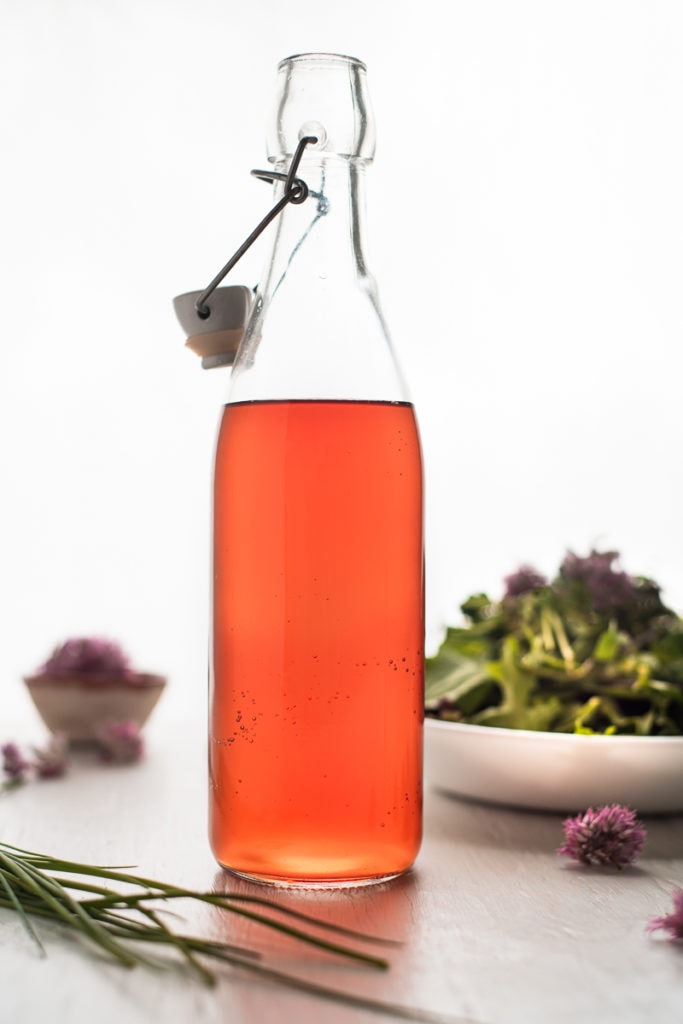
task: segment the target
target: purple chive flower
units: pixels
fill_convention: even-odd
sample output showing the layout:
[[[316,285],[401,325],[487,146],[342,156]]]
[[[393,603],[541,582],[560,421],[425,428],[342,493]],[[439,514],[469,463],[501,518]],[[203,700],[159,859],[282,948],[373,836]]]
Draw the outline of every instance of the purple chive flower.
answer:
[[[131,672],[129,660],[119,645],[109,640],[96,638],[73,638],[58,646],[40,670],[41,674],[58,678],[87,675],[97,675],[121,677],[128,676]]]
[[[647,927],[647,931],[663,930],[669,932],[669,938],[673,940],[683,941],[683,889],[674,889],[673,896],[674,909],[672,913],[660,916],[651,920]]]
[[[144,741],[137,724],[133,721],[107,721],[102,723],[96,728],[95,733],[99,748],[100,759],[106,763],[129,764],[139,762],[144,754]]]
[[[568,552],[560,567],[560,578],[571,583],[578,583],[585,588],[596,611],[609,614],[626,605],[633,599],[636,588],[634,580],[624,572],[613,568],[613,563],[620,557],[616,551],[598,552],[593,549],[588,557],[581,557]]]
[[[30,764],[23,756],[15,743],[9,742],[0,747],[0,752],[2,755],[2,767],[3,773],[7,779],[9,784],[17,785],[25,781],[28,772],[30,768]]]
[[[522,565],[516,572],[504,578],[506,598],[514,597],[531,592],[537,589],[547,586],[548,581],[545,577],[537,572],[533,567],[526,565]]]
[[[46,746],[39,748],[34,748],[34,760],[33,765],[38,778],[45,780],[61,777],[66,773],[68,766],[68,738],[62,734],[53,734]]]
[[[564,820],[565,843],[556,851],[586,865],[593,864],[622,868],[630,865],[641,852],[646,836],[646,831],[635,812],[619,803],[595,809],[590,808],[583,814]]]

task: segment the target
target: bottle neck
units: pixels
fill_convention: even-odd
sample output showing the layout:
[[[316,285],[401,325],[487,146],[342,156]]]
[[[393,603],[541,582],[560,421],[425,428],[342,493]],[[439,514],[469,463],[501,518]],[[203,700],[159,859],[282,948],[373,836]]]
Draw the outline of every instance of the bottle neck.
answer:
[[[305,399],[405,401],[408,395],[393,356],[374,281],[367,268],[364,250],[364,161],[328,156],[302,160],[297,176],[305,181],[310,193],[304,203],[287,205],[273,226],[272,249],[256,293],[256,300],[232,371],[229,402],[269,399]],[[285,183],[277,182],[276,199],[282,197]],[[289,165],[276,163],[276,172],[285,174]]]
[[[297,175],[308,185],[309,196],[303,204],[286,206],[277,224],[271,252],[258,291],[268,300],[282,286],[311,288],[368,286],[371,280],[367,268],[364,250],[365,194],[365,162],[333,158],[318,161],[308,160],[303,162]],[[275,199],[280,199],[284,190],[284,183],[277,182]],[[287,173],[287,164],[275,166],[280,173]]]

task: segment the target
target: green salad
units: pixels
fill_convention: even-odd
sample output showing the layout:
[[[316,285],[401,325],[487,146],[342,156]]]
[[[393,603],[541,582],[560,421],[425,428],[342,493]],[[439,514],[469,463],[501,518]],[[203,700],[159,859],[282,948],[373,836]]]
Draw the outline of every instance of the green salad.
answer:
[[[461,607],[466,623],[460,627],[449,627],[437,655],[426,662],[426,715],[448,721],[497,727],[584,734],[683,735],[683,620],[662,602],[659,586],[651,579],[629,575],[619,568],[618,553],[592,551],[586,558],[567,553],[555,578],[550,581],[527,565],[505,579],[504,597],[494,601],[485,594],[472,595]]]

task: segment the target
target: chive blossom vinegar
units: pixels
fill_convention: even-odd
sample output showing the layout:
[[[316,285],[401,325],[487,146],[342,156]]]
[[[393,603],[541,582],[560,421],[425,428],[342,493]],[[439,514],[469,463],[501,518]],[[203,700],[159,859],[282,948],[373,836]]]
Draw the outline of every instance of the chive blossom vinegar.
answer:
[[[274,242],[236,361],[218,435],[215,462],[213,521],[213,605],[210,698],[210,829],[213,852],[221,865],[244,876],[272,883],[321,887],[363,884],[388,879],[410,868],[421,840],[424,603],[423,588],[422,465],[416,418],[390,346],[362,243],[362,178],[374,151],[374,130],[366,94],[365,67],[353,58],[312,53],[282,61],[269,151],[277,172],[284,175],[302,133],[314,138],[297,171],[310,188],[307,202],[285,209],[273,230]],[[276,197],[284,186],[275,178]]]

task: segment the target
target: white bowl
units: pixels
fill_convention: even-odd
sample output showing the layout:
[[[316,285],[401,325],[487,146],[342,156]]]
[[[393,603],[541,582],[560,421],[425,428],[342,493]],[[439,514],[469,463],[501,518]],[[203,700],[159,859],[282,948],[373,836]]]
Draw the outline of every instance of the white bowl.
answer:
[[[643,813],[666,813],[683,811],[683,737],[596,736],[527,731],[454,723],[428,718],[425,723],[425,749],[426,779],[435,787],[456,795],[490,803],[530,809],[575,812],[610,803],[621,803]]]
[[[105,721],[134,721],[140,728],[146,722],[159,699],[166,684],[164,677],[148,674],[137,674],[134,683],[129,682],[123,683],[115,677],[106,680],[98,679],[94,682],[87,676],[56,680],[45,676],[38,675],[24,678],[29,693],[44,723],[51,732],[64,734],[71,742],[90,742],[96,739],[96,728]]]

